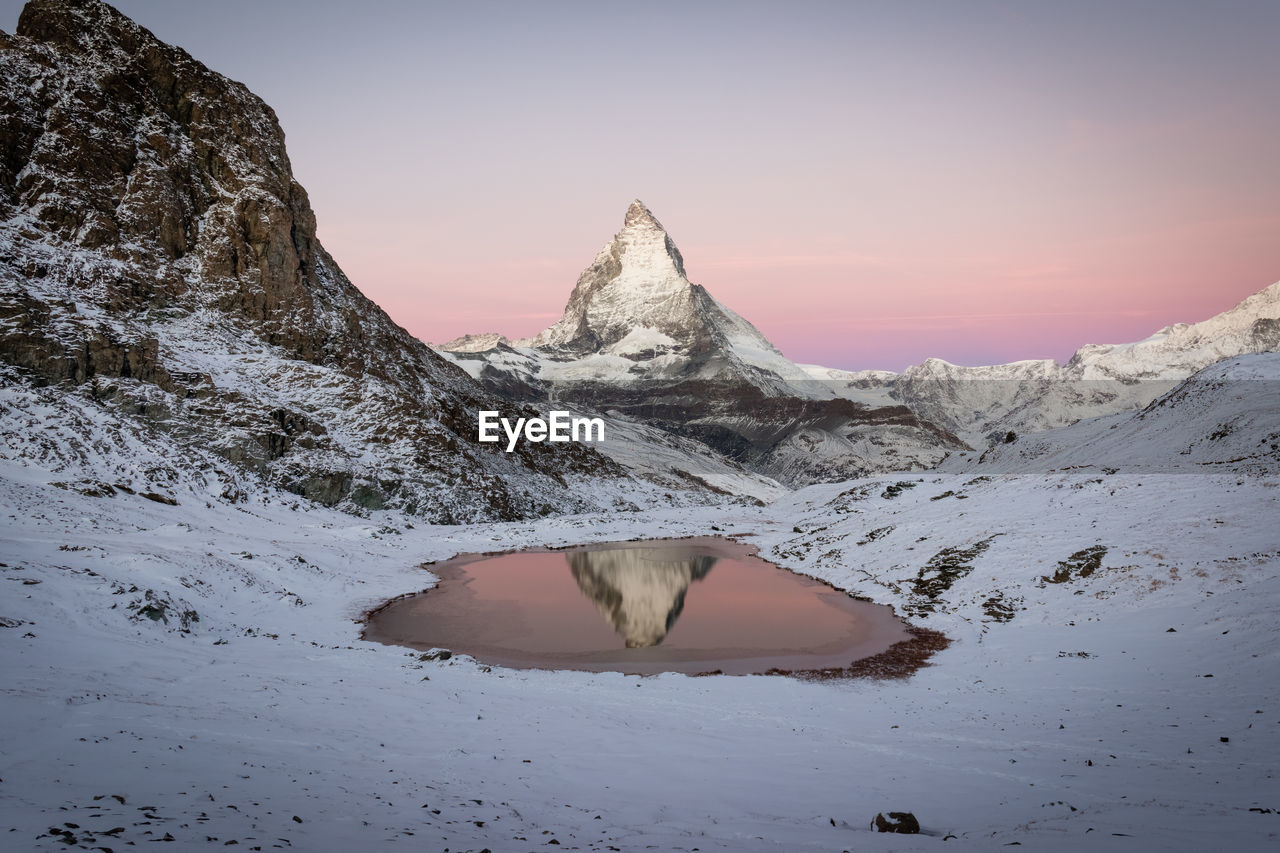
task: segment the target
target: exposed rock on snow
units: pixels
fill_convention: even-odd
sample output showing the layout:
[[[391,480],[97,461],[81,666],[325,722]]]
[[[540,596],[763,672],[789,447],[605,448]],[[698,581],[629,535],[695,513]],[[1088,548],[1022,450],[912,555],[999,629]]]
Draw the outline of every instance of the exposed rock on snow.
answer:
[[[878,832],[884,832],[906,834],[918,834],[920,830],[920,825],[916,817],[911,812],[894,812],[890,811],[887,819],[883,813],[877,813],[872,822],[872,827]]]

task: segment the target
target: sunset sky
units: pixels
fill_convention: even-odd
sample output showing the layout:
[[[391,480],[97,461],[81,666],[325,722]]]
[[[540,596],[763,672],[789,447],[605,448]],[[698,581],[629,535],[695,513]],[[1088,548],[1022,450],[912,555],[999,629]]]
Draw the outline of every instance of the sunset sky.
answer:
[[[629,201],[641,197],[680,245],[690,278],[751,321],[791,359],[848,368],[900,368],[932,355],[965,365],[1068,355],[1082,343],[1136,340],[1171,322],[1205,319],[1280,278],[1280,1],[1049,2],[527,2],[487,3],[120,0],[115,5],[161,37],[250,88],[274,107],[286,132],[296,177],[309,190],[322,240],[356,285],[415,335],[436,343],[466,332],[535,333],[558,317],[580,271],[620,226]],[[0,28],[12,33],[21,3],[0,0]]]

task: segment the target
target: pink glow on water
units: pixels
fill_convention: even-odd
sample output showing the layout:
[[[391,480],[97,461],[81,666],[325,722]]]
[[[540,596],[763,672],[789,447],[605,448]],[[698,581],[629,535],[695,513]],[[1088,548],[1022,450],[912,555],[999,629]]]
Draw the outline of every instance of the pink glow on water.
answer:
[[[369,617],[364,638],[419,649],[443,648],[472,655],[482,662],[511,666],[641,673],[722,671],[732,674],[764,672],[773,667],[795,670],[840,667],[881,652],[910,636],[890,608],[859,601],[825,584],[778,568],[756,557],[750,547],[711,537],[581,546],[559,554],[528,551],[478,557],[461,557],[432,567],[441,582],[431,591],[392,602]]]

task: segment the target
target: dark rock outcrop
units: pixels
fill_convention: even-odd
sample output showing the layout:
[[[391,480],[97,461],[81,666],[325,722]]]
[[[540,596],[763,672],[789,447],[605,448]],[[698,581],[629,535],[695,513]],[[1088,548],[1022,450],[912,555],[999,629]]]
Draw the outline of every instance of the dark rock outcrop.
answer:
[[[521,517],[593,507],[565,479],[572,476],[617,478],[621,469],[592,450],[578,445],[523,444],[514,454],[475,440],[477,409],[517,410],[491,395],[396,324],[351,284],[317,239],[308,195],[292,176],[283,133],[272,109],[242,85],[208,69],[99,0],[32,0],[22,12],[15,35],[0,34],[0,357],[31,383],[60,384],[94,399],[146,398],[153,428],[212,449],[224,458],[322,503],[404,507],[437,521]]]
[[[909,812],[889,812],[887,817],[882,813],[878,813],[872,822],[872,827],[878,832],[882,832],[906,834],[919,834],[921,825],[913,814]]]

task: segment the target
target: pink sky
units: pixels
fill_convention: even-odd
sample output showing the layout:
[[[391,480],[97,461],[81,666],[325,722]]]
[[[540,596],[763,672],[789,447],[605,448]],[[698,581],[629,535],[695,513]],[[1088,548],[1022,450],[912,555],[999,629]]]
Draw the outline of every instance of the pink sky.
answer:
[[[297,179],[309,190],[323,241],[356,285],[417,336],[436,343],[466,332],[535,333],[558,317],[579,273],[617,229],[632,198],[643,198],[681,247],[691,279],[752,322],[792,359],[847,368],[900,368],[930,356],[971,364],[1040,357],[1066,358],[1082,343],[1136,340],[1169,323],[1205,319],[1280,278],[1280,4],[1234,0],[1212,3],[1167,0],[821,2],[499,2],[448,3],[226,0],[213,4],[118,0],[126,14],[262,96],[281,117]],[[12,32],[19,3],[0,0],[0,27]]]

